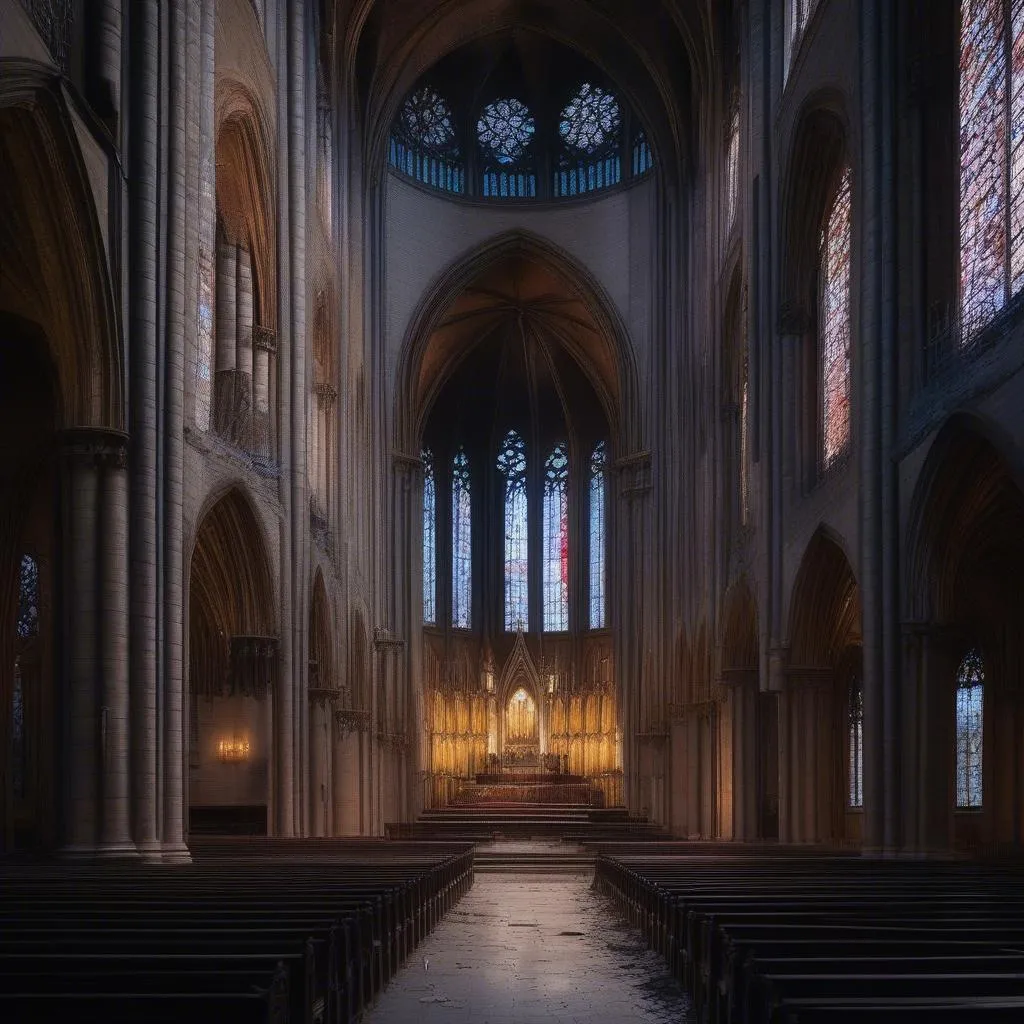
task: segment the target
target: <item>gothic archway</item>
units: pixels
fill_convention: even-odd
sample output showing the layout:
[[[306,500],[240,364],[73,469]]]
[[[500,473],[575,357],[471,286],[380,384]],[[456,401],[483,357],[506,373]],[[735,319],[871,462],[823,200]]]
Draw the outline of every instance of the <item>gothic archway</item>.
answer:
[[[278,675],[279,639],[274,585],[262,530],[249,500],[237,487],[218,499],[203,517],[197,531],[189,572],[189,684],[190,688],[189,785],[190,831],[267,833],[269,827],[274,765],[274,706]]]
[[[780,766],[780,800],[781,838],[808,843],[844,839],[859,842],[861,806],[850,806],[850,771],[859,767],[849,748],[849,726],[858,709],[850,702],[852,681],[860,676],[861,610],[857,580],[839,540],[821,527],[807,545],[793,588],[790,611],[790,644],[785,690],[780,696],[780,751],[790,754]]]

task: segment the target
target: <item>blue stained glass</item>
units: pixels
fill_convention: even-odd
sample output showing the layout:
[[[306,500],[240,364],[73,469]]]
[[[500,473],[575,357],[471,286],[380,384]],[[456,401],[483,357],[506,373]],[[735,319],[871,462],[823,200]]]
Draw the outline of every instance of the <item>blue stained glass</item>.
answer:
[[[862,682],[858,676],[850,686],[848,713],[848,755],[849,807],[854,808],[863,807],[863,689]]]
[[[595,448],[590,459],[589,514],[589,597],[590,629],[605,628],[606,580],[605,557],[606,538],[605,509],[605,483],[606,445],[602,440]]]
[[[465,451],[460,448],[453,460],[452,487],[452,625],[457,628],[470,628],[471,616],[472,550],[471,545],[472,524],[471,495],[469,461]]]
[[[30,555],[23,555],[19,566],[19,599],[17,625],[17,637],[23,641],[38,634],[39,608],[39,570],[37,561]]]
[[[569,560],[568,517],[568,458],[565,444],[560,442],[546,459],[543,501],[543,595],[544,629],[548,631],[564,631],[568,629]]]
[[[432,452],[425,448],[421,454],[423,469],[423,618],[425,624],[436,624],[436,565],[437,561],[436,546],[436,483]]]
[[[497,467],[505,478],[504,517],[504,623],[506,631],[527,630],[529,621],[528,580],[528,517],[525,442],[515,430],[510,430],[505,437],[497,461]]]
[[[963,659],[957,672],[956,715],[956,800],[958,808],[980,808],[982,804],[983,708],[984,668],[978,650],[970,650]]]

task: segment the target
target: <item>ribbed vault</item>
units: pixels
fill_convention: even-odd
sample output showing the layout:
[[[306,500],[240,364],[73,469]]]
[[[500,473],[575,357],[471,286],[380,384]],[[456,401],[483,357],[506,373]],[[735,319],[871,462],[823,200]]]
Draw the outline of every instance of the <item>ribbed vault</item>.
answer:
[[[499,41],[515,31],[520,37],[519,46],[529,49],[531,35],[551,38],[575,49],[615,81],[634,109],[643,112],[659,166],[672,173],[685,165],[693,145],[694,95],[710,77],[716,31],[713,4],[663,0],[638,5],[590,0],[468,0],[426,3],[419,0],[362,0],[345,13],[337,6],[334,14],[343,43],[337,55],[345,74],[355,74],[353,85],[367,114],[369,167],[382,168],[388,130],[402,100],[417,79],[441,59],[465,45],[490,36]]]

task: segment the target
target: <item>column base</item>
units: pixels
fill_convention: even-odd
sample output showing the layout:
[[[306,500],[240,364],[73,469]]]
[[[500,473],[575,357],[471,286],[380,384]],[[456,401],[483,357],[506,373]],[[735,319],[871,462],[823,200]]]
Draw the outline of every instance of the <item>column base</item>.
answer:
[[[131,840],[123,840],[100,844],[97,848],[95,856],[99,860],[130,859],[137,859],[141,852]]]
[[[136,848],[140,857],[147,863],[161,862],[162,844],[157,840],[147,840],[137,844]]]
[[[192,861],[190,850],[184,842],[179,841],[164,843],[161,852],[161,861],[164,863],[191,863]]]

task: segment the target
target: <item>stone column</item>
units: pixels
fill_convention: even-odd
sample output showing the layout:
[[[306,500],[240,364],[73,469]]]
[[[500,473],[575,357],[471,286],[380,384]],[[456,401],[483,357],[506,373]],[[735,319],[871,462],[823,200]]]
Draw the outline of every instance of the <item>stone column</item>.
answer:
[[[73,431],[65,434],[62,507],[65,557],[63,634],[66,640],[63,693],[64,714],[63,765],[65,795],[62,855],[69,857],[86,857],[94,855],[99,838],[97,817],[100,791],[99,734],[100,730],[97,667],[98,640],[96,523],[99,488],[94,446],[90,431]]]
[[[328,808],[327,793],[327,776],[329,769],[327,764],[328,750],[326,733],[328,729],[329,709],[329,702],[334,695],[332,691],[312,686],[309,690],[310,710],[310,775],[311,779],[310,794],[310,834],[316,837],[328,835],[329,823],[326,819],[326,812]]]
[[[104,856],[134,855],[136,850],[131,834],[130,815],[128,635],[128,516],[127,435],[107,434],[98,450],[100,515],[98,519],[100,603],[99,618],[99,635],[101,651],[101,708],[102,810],[99,851]]]
[[[240,444],[250,451],[253,447],[252,424],[253,402],[253,344],[254,296],[251,254],[244,246],[238,246],[236,259],[237,275],[236,298],[236,361],[237,375],[235,399],[239,417],[236,432]]]
[[[350,709],[335,707],[334,712],[334,733],[332,781],[333,789],[333,834],[340,836],[360,835],[360,714]]]
[[[254,326],[253,331],[253,424],[252,429],[254,451],[267,457],[271,457],[273,453],[272,388],[272,370],[277,346],[275,332],[263,326]]]
[[[157,836],[157,621],[159,606],[157,587],[157,469],[158,379],[162,375],[157,350],[160,219],[159,183],[160,101],[160,5],[154,0],[133,0],[129,24],[131,97],[128,163],[132,170],[129,180],[128,241],[127,265],[130,303],[127,335],[130,343],[131,523],[130,536],[131,616],[131,718],[133,823],[136,845],[141,853],[156,856],[160,846]]]
[[[215,429],[224,436],[232,436],[235,423],[236,404],[235,383],[237,363],[237,251],[234,245],[224,240],[219,240],[217,248],[216,296],[216,348],[214,402],[214,419]]]
[[[739,841],[751,841],[757,838],[757,731],[756,710],[758,674],[756,669],[735,669],[722,672],[722,683],[728,687],[731,717],[732,813],[733,838]]]

